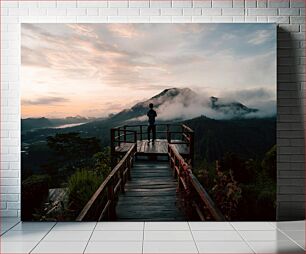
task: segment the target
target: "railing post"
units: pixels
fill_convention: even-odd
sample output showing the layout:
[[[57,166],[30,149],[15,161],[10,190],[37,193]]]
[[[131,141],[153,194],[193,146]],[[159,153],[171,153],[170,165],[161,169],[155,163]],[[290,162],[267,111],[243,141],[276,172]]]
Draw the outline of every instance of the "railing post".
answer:
[[[191,162],[191,166],[193,169],[194,165],[194,132],[191,132],[190,135],[190,139],[189,150],[189,154]]]
[[[120,127],[117,128],[118,136],[118,146],[122,145],[121,144],[121,131]]]
[[[115,201],[114,188],[113,184],[113,180],[112,179],[108,186],[107,193],[107,198],[110,202],[110,205],[108,211],[108,220],[115,220],[116,218],[116,214]]]
[[[124,125],[123,129],[124,127],[124,141],[126,144],[127,139],[126,138],[126,125]]]
[[[131,180],[131,171],[130,173],[131,169],[131,162],[132,156],[128,158],[127,163],[128,171],[127,172],[127,176],[128,180]]]
[[[111,132],[110,136],[111,134],[111,167],[112,169],[115,165],[115,129],[112,128],[110,132]]]
[[[171,169],[172,167],[172,158],[171,149],[169,145],[168,146],[168,151],[169,163]]]
[[[181,181],[180,177],[181,173],[181,165],[180,164],[178,165],[179,173],[177,175],[177,179],[178,183],[177,188],[177,190],[180,194],[181,185],[180,181]]]
[[[168,123],[166,126],[166,130],[167,140],[170,145],[171,142],[171,138],[170,127]]]
[[[184,179],[187,186],[187,190],[185,192],[185,200],[186,212],[188,216],[188,217],[192,217],[192,201],[194,200],[192,191],[190,179],[190,175],[189,175],[188,171],[184,171]]]
[[[126,160],[123,165],[123,166],[120,170],[121,186],[121,192],[124,193],[125,191],[124,185],[125,187],[125,181],[124,172],[127,167],[127,160]]]
[[[184,128],[185,130],[183,123],[181,126],[182,138],[181,137],[182,141],[184,141]]]
[[[140,125],[140,140],[143,140],[143,128],[142,127],[144,126]]]

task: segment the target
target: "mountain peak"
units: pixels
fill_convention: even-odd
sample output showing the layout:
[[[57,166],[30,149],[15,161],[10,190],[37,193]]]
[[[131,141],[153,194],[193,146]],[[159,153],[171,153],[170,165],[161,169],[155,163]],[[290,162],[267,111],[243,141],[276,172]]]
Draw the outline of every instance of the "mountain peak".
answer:
[[[174,97],[180,94],[185,95],[192,93],[194,92],[189,88],[177,88],[173,87],[175,88],[169,88],[165,89],[160,93],[152,97],[151,99],[156,99],[164,96],[169,97]]]
[[[226,102],[216,97],[212,96],[210,97],[211,107],[213,110],[221,112],[226,115],[230,115],[230,116],[235,118],[239,118],[245,115],[250,113],[254,113],[258,111],[258,109],[250,108],[246,106],[239,102],[234,101],[232,102]]]

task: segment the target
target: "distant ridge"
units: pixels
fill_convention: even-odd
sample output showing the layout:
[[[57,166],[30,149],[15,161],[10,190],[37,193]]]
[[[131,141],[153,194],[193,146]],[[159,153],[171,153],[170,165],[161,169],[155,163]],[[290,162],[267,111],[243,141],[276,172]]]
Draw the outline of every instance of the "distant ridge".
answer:
[[[68,124],[80,123],[89,121],[89,119],[81,116],[74,116],[76,117],[69,116],[71,117],[61,118],[48,118],[44,117],[38,118],[29,118],[21,119],[21,127],[22,131],[26,131],[35,129],[46,128],[56,127],[61,125]]]

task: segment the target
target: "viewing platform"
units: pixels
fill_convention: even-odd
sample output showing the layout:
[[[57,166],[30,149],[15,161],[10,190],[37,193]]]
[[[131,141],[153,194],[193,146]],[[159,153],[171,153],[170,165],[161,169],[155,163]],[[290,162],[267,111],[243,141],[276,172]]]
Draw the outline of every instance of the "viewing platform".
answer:
[[[194,131],[184,124],[161,124],[156,126],[156,134],[157,138],[154,143],[147,141],[147,125],[125,125],[111,129],[111,156],[112,170],[81,211],[76,220],[81,221],[99,221],[106,220],[113,221],[117,220],[128,221],[175,221],[198,220],[225,220],[224,217],[192,171],[194,160]]]
[[[154,143],[148,141],[147,137],[147,125],[126,125],[112,129],[111,132],[112,155],[120,154],[124,154],[130,149],[133,144],[136,144],[137,148],[137,155],[142,156],[168,156],[168,145],[173,144],[180,154],[185,157],[189,157],[189,159],[193,159],[194,133],[189,127],[185,125],[164,124],[156,125],[156,134],[157,138]],[[152,139],[152,132],[151,137]]]

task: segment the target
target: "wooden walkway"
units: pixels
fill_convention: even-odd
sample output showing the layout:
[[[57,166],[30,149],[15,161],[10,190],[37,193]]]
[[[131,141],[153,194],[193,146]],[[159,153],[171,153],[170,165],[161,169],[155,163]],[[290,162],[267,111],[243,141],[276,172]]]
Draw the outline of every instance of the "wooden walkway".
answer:
[[[131,180],[125,184],[125,193],[119,195],[119,198],[116,209],[117,215],[117,219],[123,221],[181,221],[186,220],[178,205],[176,189],[177,182],[173,176],[168,162],[152,161],[136,161],[131,169]]]
[[[192,172],[194,157],[194,131],[184,124],[178,125],[165,124],[160,126],[166,129],[157,133],[167,137],[167,139],[157,139],[154,144],[142,139],[144,133],[143,129],[146,125],[128,125],[112,128],[110,133],[111,139],[111,156],[112,170],[85,205],[77,217],[75,221],[100,221],[104,220],[139,221],[163,221],[212,220],[225,221],[224,217],[207,192]],[[178,196],[185,197],[183,202]],[[181,136],[181,141],[175,138]],[[176,126],[176,130],[171,128]],[[130,126],[133,130],[129,130]],[[137,140],[138,136],[141,140]],[[183,205],[184,209],[180,209]]]
[[[150,143],[146,140],[138,140],[137,143],[137,154],[141,155],[144,154],[149,154],[164,155],[168,153],[168,141],[165,139],[157,139],[154,143],[154,145],[151,141]],[[126,153],[132,145],[132,143],[126,143],[122,142],[120,145],[115,148],[116,152],[122,153]],[[189,150],[186,144],[175,144],[176,147],[180,154],[185,155],[185,154],[189,154]],[[176,140],[172,140],[172,142],[176,142]],[[178,143],[180,141],[178,140],[177,140]]]

